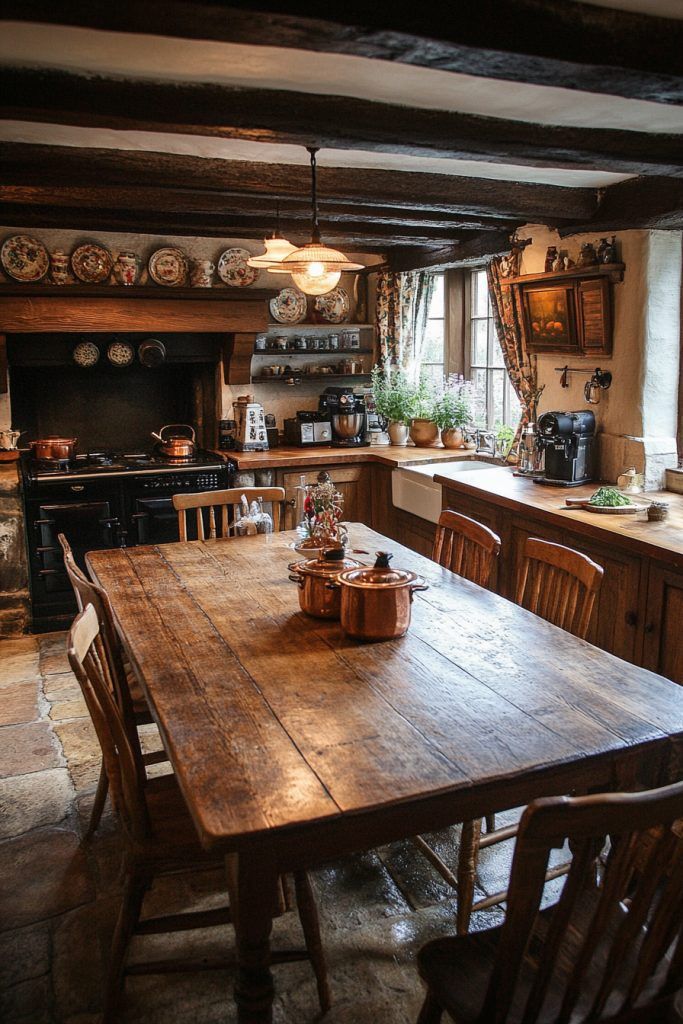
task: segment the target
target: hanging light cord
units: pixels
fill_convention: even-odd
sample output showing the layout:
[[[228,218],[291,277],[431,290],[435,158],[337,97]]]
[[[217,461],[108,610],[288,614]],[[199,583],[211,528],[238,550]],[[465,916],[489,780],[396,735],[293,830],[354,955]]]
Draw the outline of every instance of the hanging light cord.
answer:
[[[319,148],[306,147],[310,155],[311,171],[311,189],[312,211],[312,241],[320,244],[320,232],[318,220],[317,188],[316,173],[316,155]]]
[[[280,229],[280,201],[279,196],[276,200],[276,219],[275,228],[272,235],[272,238],[281,238]]]

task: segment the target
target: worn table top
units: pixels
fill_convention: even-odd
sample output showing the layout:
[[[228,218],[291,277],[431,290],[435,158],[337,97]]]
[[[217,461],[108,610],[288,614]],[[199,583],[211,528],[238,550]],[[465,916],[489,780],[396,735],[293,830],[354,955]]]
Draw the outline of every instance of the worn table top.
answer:
[[[351,546],[371,552],[388,547],[395,552],[394,564],[416,569],[428,579],[430,590],[416,596],[409,635],[393,642],[363,644],[347,639],[336,622],[311,619],[299,611],[296,586],[287,579],[293,533],[89,553],[89,569],[108,591],[125,646],[145,689],[203,844],[236,850],[252,843],[297,841],[300,859],[367,846],[569,788],[621,784],[614,767],[646,760],[651,768],[668,763],[683,734],[683,688],[601,651],[358,524],[351,524]]]
[[[631,496],[633,501],[645,507],[652,501],[666,502],[669,506],[669,516],[661,522],[650,522],[644,509],[635,513],[626,515],[596,513],[580,509],[570,509],[565,506],[566,496],[589,498],[600,485],[596,483],[586,484],[569,489],[536,484],[530,479],[515,476],[510,468],[493,467],[489,470],[461,474],[456,478],[442,476],[436,471],[434,479],[445,487],[478,499],[491,502],[509,510],[521,512],[531,511],[562,525],[593,536],[608,545],[615,542],[636,551],[668,562],[674,560],[683,564],[683,495],[668,491],[650,491]]]

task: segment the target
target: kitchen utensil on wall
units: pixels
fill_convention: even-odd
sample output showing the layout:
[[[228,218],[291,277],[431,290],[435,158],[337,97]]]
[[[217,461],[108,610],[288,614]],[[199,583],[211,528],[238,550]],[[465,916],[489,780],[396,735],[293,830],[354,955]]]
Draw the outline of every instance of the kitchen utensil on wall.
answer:
[[[387,552],[378,552],[374,567],[362,567],[343,571],[328,586],[341,588],[340,622],[344,632],[357,639],[376,641],[393,639],[403,636],[409,629],[414,592],[428,590],[427,586],[417,574],[411,571],[391,568],[389,563],[393,555]]]
[[[132,344],[125,340],[116,339],[110,343],[107,349],[107,358],[112,365],[119,367],[126,367],[131,365],[135,359],[135,350]]]
[[[189,458],[195,454],[196,446],[196,436],[193,426],[186,424],[171,424],[163,426],[158,432],[152,432],[151,435],[158,443],[157,447],[161,453],[171,458]],[[185,433],[178,433],[179,429]]]
[[[151,338],[143,341],[138,348],[138,360],[145,366],[149,368],[154,368],[164,363],[166,359],[166,348],[164,344],[157,339]]]
[[[342,571],[360,567],[360,563],[355,559],[345,558],[343,547],[324,550],[319,557],[302,560],[289,565],[290,574],[289,579],[298,584],[300,608],[305,613],[318,618],[339,619],[341,606],[341,590],[337,587],[330,587],[329,583],[334,582]]]
[[[74,362],[79,366],[85,368],[89,368],[95,365],[99,360],[101,352],[98,346],[93,341],[81,341],[74,347],[72,355]]]
[[[29,442],[34,458],[41,461],[52,463],[70,461],[74,456],[77,438],[67,438],[56,435],[49,436]]]

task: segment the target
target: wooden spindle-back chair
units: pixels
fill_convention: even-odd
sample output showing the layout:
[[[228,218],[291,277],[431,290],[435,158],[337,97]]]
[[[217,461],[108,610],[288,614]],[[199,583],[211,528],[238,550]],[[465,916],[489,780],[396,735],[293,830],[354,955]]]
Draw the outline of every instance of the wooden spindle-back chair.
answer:
[[[576,798],[542,798],[529,806],[522,817],[512,868],[505,924],[487,931],[430,942],[418,955],[419,971],[429,990],[418,1024],[438,1024],[445,1010],[457,1024],[535,1024],[626,1023],[667,1020],[666,1007],[683,982],[683,782],[657,790],[634,794],[613,794]],[[569,840],[575,853],[558,904],[540,912],[549,853]],[[600,884],[596,886],[596,857],[609,835],[611,848]]]
[[[230,958],[190,960],[180,959],[140,962],[126,968],[129,946],[134,934],[154,934],[227,924],[233,919],[229,907],[140,919],[145,894],[158,874],[224,865],[224,855],[207,853],[199,844],[196,831],[173,774],[147,779],[135,751],[136,738],[107,682],[106,652],[95,609],[90,603],[74,620],[67,640],[69,663],[79,683],[101,746],[115,810],[122,827],[125,877],[123,899],[109,957],[103,1024],[115,1022],[126,973],[153,974],[228,967]],[[296,872],[295,881],[298,907],[307,949],[272,953],[273,964],[308,959],[313,964],[322,1012],[330,1008],[327,976],[316,908],[310,882],[305,872]]]
[[[102,648],[102,671],[107,684],[132,732],[134,754],[140,766],[160,763],[168,760],[164,750],[142,753],[136,731],[136,726],[152,724],[153,719],[148,705],[125,657],[115,628],[110,604],[106,592],[90,580],[76,563],[71,547],[65,535],[60,533],[58,539],[63,551],[64,564],[75,595],[79,611],[91,604],[96,613],[100,632],[98,642]],[[109,785],[105,759],[103,758],[86,837],[90,837],[98,827],[106,800]]]
[[[523,562],[516,593],[516,603],[543,618],[583,639],[586,637],[595,601],[604,573],[603,568],[581,553],[567,547],[536,538],[527,538],[524,545]]]
[[[432,554],[433,560],[457,574],[483,587],[488,587],[492,570],[501,548],[500,538],[489,528],[462,514],[446,509],[441,513],[437,527]]]
[[[177,510],[179,535],[181,541],[188,541],[188,526],[187,517],[191,510],[195,511],[195,526],[198,540],[207,539],[204,510],[208,510],[208,539],[234,536],[237,519],[235,508],[240,505],[242,496],[246,497],[248,502],[261,499],[272,504],[273,529],[276,533],[280,529],[281,505],[285,498],[285,490],[280,487],[245,487],[198,493],[173,495],[173,507]]]

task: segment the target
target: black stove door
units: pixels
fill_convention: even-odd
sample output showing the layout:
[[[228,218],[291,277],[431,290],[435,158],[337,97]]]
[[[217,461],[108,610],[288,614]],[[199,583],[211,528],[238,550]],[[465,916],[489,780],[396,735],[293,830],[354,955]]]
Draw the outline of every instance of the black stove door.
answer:
[[[85,569],[84,556],[87,551],[118,546],[116,526],[119,521],[112,516],[111,502],[107,500],[84,500],[80,501],[61,501],[57,503],[40,502],[38,517],[33,523],[38,536],[35,551],[37,564],[34,577],[45,594],[71,590],[70,584],[63,565],[62,552],[57,537],[62,532],[69,542],[79,565]]]
[[[130,517],[131,521],[130,544],[151,544],[175,542],[179,540],[178,522],[177,513],[173,507],[171,497],[137,497],[134,501],[134,509]]]

